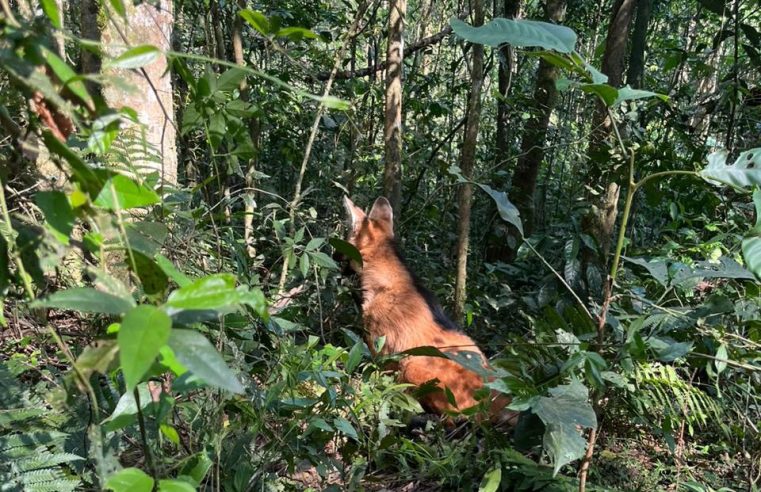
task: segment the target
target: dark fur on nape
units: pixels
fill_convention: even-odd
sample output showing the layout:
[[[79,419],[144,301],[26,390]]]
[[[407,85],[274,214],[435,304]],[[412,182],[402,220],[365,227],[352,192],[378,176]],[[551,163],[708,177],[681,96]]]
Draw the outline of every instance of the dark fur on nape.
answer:
[[[435,322],[445,330],[456,331],[460,331],[461,327],[447,316],[438,300],[432,292],[426,288],[422,281],[409,266],[401,252],[396,241],[392,241],[392,248],[396,256],[412,278],[414,287],[424,300],[431,312]]]

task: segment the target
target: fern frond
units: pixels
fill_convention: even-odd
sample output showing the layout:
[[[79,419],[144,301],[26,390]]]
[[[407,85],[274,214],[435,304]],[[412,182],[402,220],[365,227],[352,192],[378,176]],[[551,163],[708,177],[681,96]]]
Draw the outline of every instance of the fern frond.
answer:
[[[63,443],[68,434],[56,431],[49,431],[37,431],[19,434],[8,435],[0,437],[0,457],[15,457],[24,456],[22,449],[35,448],[42,445],[59,445]],[[18,452],[23,454],[16,454]]]
[[[22,408],[16,408],[4,409],[0,408],[0,429],[7,428],[11,428],[17,426],[21,423],[34,418],[42,416],[45,412],[44,408],[34,407],[31,408],[27,407]]]

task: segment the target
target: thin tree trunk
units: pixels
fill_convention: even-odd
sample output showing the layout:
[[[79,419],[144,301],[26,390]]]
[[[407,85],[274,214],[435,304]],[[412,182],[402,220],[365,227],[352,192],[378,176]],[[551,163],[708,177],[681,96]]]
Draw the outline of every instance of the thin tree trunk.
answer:
[[[627,74],[627,83],[634,88],[641,88],[643,85],[643,81],[645,61],[645,53],[647,46],[647,36],[654,0],[637,0],[637,15],[632,38],[630,62]]]
[[[471,85],[467,109],[467,120],[465,126],[460,165],[463,176],[467,179],[471,179],[473,175],[481,108],[481,94],[483,82],[483,46],[479,44],[472,44],[472,58]],[[457,195],[458,207],[458,221],[457,228],[458,236],[456,249],[457,261],[455,288],[455,320],[462,320],[466,295],[467,261],[469,242],[472,194],[472,184],[464,183],[459,186]],[[471,4],[473,15],[473,26],[483,26],[484,14],[481,0],[473,0]]]
[[[406,14],[407,0],[389,0],[389,33],[388,38],[384,136],[385,152],[385,163],[383,177],[383,184],[384,194],[388,198],[397,217],[400,209],[401,199],[401,170],[402,148],[402,84],[404,23]]]
[[[496,143],[496,163],[501,166],[505,162],[508,154],[509,146],[508,136],[509,132],[508,122],[509,106],[506,100],[511,83],[511,79],[514,62],[514,56],[512,47],[508,45],[503,45],[498,52],[499,61],[498,68],[498,89],[500,96],[497,102]],[[495,1],[494,8],[494,14],[496,18],[500,14],[506,18],[515,18],[518,14],[520,7],[520,0],[504,0],[500,13],[499,5],[500,1]]]
[[[545,146],[550,117],[553,110],[557,103],[557,90],[555,85],[559,72],[557,68],[544,60],[540,60],[536,78],[532,116],[527,123],[524,132],[521,147],[521,152],[512,181],[510,192],[510,198],[518,208],[522,219],[524,234],[528,237],[533,231],[535,223],[535,202],[534,198],[539,170],[545,155]],[[564,19],[566,8],[566,0],[547,0],[545,14],[547,19],[554,23],[560,23]]]
[[[608,169],[602,164],[610,161],[608,142],[612,133],[612,123],[606,107],[598,100],[594,116],[588,156],[590,163],[586,183],[608,182],[603,185],[603,190],[593,207],[592,215],[585,219],[584,229],[597,240],[603,260],[607,258],[615,222],[620,186],[611,180]],[[618,88],[622,85],[628,34],[635,6],[635,0],[616,0],[606,39],[606,46],[602,62],[602,72],[608,76],[608,84]]]
[[[104,98],[110,107],[118,108],[125,106],[133,108],[142,124],[146,143],[157,151],[160,161],[138,158],[133,161],[133,165],[138,169],[159,171],[162,179],[169,183],[176,183],[177,174],[176,132],[172,94],[172,80],[168,70],[168,60],[164,55],[155,61],[136,71],[119,69],[112,69],[109,74],[120,77],[133,87],[135,91],[124,91],[122,86],[106,85],[103,89]],[[107,53],[112,56],[120,54],[127,46],[132,47],[144,44],[149,44],[157,47],[163,52],[171,50],[171,41],[173,25],[173,0],[161,0],[158,4],[146,3],[134,6],[130,3],[125,3],[129,22],[114,14],[101,33],[102,42]]]

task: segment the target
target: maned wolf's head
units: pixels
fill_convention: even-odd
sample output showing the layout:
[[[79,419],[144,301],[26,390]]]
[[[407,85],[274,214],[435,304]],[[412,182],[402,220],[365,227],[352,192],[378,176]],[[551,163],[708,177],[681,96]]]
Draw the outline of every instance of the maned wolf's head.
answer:
[[[344,196],[344,204],[347,210],[350,221],[350,227],[348,241],[357,248],[364,259],[372,257],[378,248],[392,246],[394,236],[393,227],[393,212],[389,201],[384,197],[380,197],[376,200],[368,215],[348,198]],[[356,270],[358,265],[351,265]]]

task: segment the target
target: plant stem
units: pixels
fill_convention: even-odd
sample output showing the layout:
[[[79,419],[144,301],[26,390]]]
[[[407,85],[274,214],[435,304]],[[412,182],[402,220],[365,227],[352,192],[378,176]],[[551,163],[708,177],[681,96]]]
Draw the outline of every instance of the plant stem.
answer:
[[[31,276],[27,272],[20,257],[15,250],[12,234],[11,220],[6,200],[4,189],[5,184],[0,177],[0,213],[2,213],[2,219],[6,226],[2,226],[0,231],[7,244],[8,253],[12,257],[17,269],[18,274],[22,281],[25,293],[29,301],[32,301],[35,297]]]
[[[145,421],[143,412],[141,408],[140,395],[137,387],[134,387],[133,393],[137,409],[139,428],[142,443],[143,451],[145,455],[147,465],[156,484],[158,476],[148,442],[147,438]]]

